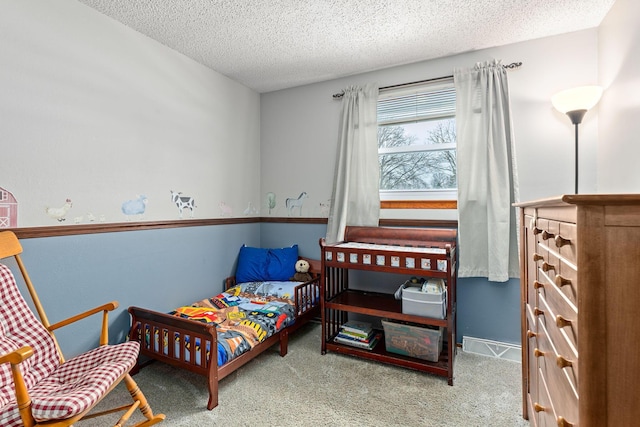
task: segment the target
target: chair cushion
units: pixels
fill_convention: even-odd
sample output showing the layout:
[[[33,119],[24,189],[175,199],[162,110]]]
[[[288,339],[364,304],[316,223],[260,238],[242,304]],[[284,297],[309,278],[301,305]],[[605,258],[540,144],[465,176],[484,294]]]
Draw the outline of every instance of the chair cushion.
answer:
[[[114,384],[118,382],[135,365],[139,350],[139,342],[131,341],[120,344],[101,346],[67,361],[63,364],[53,373],[28,390],[32,401],[32,412],[34,419],[38,422],[59,419],[68,419],[89,409],[103,398]],[[0,425],[5,426],[17,426],[21,425],[17,404],[14,399],[10,403],[1,408]]]
[[[120,378],[135,365],[139,351],[139,342],[128,342],[116,345],[102,346],[60,364],[60,359],[53,340],[48,332],[37,319],[20,294],[11,271],[0,263],[0,354],[4,355],[24,346],[31,346],[35,354],[19,365],[32,401],[32,413],[37,422],[69,418],[81,413],[90,408],[100,400]],[[10,427],[22,425],[15,397],[15,388],[9,363],[0,365],[0,427]]]
[[[131,341],[116,345],[102,346],[80,355],[64,363],[51,375],[40,382],[30,390],[33,417],[39,422],[55,419],[63,419],[72,417],[90,408],[100,400],[120,378],[130,371],[136,363],[139,350],[139,342]]]
[[[25,346],[30,346],[34,351],[34,355],[22,363],[20,368],[28,390],[56,370],[60,364],[60,359],[53,340],[49,333],[37,319],[18,290],[13,274],[6,266],[0,264],[0,354],[4,355]],[[0,365],[0,425],[4,426],[3,419],[4,412],[3,407],[15,399],[14,387],[10,364]]]

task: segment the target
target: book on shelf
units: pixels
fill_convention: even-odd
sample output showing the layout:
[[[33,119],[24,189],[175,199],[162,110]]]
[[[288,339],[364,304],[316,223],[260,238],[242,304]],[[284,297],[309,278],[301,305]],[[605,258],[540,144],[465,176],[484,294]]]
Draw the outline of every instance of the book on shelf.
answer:
[[[354,334],[350,332],[342,330],[340,330],[337,335],[343,338],[362,342],[368,342],[372,339],[374,335],[374,331],[372,330],[370,334],[366,336],[358,334]]]
[[[372,324],[368,322],[350,320],[345,323],[341,325],[341,329],[346,332],[349,332],[353,334],[362,335],[366,337],[370,335],[373,330]]]
[[[378,342],[382,336],[382,332],[376,332],[373,336],[368,342],[341,337],[339,334],[334,337],[334,342],[362,349],[368,350],[372,350]]]

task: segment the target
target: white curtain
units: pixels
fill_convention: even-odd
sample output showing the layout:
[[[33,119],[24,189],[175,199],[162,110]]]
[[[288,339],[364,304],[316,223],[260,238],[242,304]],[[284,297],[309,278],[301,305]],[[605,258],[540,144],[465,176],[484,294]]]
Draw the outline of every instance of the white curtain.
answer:
[[[369,84],[364,87],[348,87],[343,94],[333,192],[326,236],[327,243],[343,241],[345,226],[378,226],[380,206],[379,189],[379,170],[377,132],[377,114],[378,84]]]
[[[478,63],[471,69],[454,69],[454,81],[456,92],[457,168],[458,178],[458,217],[460,258],[459,277],[487,277],[490,281],[505,282],[511,277],[519,277],[517,222],[516,210],[511,204],[519,199],[515,158],[515,150],[506,70],[498,60],[486,63]]]

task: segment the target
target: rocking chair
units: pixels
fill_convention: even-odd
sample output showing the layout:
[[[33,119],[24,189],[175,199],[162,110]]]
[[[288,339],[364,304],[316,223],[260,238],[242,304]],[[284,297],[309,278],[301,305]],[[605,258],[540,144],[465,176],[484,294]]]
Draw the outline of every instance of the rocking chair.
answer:
[[[139,342],[131,341],[115,345],[108,345],[108,312],[118,307],[117,301],[111,302],[51,325],[46,316],[20,257],[22,248],[15,234],[10,231],[0,232],[0,259],[14,256],[39,316],[39,322],[20,293],[11,270],[0,263],[0,425],[4,427],[23,426],[70,426],[79,420],[121,411],[125,412],[115,425],[121,427],[138,408],[146,418],[134,426],[151,426],[164,420],[164,414],[154,415],[146,399],[128,372],[136,365],[139,349]],[[96,313],[103,313],[99,347],[65,361],[53,331]],[[133,399],[132,404],[96,413],[89,413],[113,388],[123,380]]]

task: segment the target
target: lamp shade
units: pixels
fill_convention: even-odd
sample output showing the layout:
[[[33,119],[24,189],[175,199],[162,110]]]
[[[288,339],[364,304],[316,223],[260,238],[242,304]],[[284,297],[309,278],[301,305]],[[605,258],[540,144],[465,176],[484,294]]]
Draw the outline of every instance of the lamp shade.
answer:
[[[602,86],[582,86],[575,88],[564,90],[552,96],[551,101],[555,109],[563,113],[567,113],[572,111],[585,110],[585,111],[590,109],[597,104],[601,97],[603,92]]]

